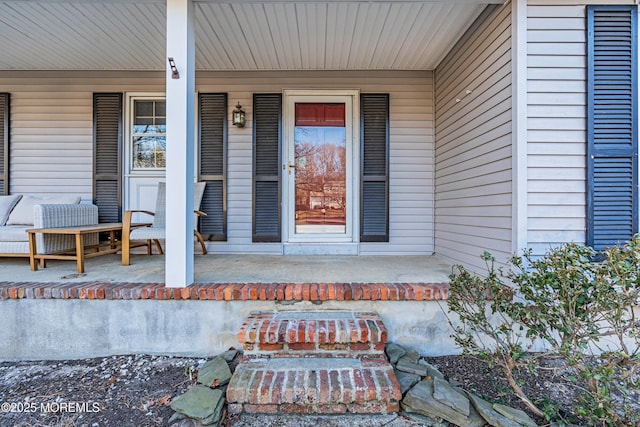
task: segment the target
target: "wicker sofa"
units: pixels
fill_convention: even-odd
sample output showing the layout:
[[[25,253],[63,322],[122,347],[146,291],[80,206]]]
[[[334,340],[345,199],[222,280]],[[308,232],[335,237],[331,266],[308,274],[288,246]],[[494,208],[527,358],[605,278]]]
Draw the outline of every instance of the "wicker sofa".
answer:
[[[81,197],[73,196],[51,196],[13,195],[11,196],[0,196],[0,257],[29,257],[29,251],[28,235],[25,230],[31,228],[48,228],[81,225],[92,225],[98,223],[98,207],[90,204],[79,204]],[[75,249],[74,236],[46,234],[48,235],[36,234],[36,241],[38,252],[43,254]],[[98,234],[86,236],[85,244],[98,244]]]

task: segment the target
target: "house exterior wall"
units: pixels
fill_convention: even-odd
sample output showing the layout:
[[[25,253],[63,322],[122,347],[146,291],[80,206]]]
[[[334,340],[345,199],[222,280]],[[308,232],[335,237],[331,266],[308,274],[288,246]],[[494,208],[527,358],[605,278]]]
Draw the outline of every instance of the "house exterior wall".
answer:
[[[360,254],[428,255],[433,253],[433,168],[434,158],[433,77],[431,71],[411,72],[316,72],[199,72],[196,76],[196,90],[202,92],[228,92],[229,115],[238,100],[248,114],[246,128],[228,127],[227,218],[227,242],[210,242],[213,251],[232,252],[282,252],[281,245],[252,243],[252,93],[278,93],[285,89],[358,89],[364,93],[390,93],[390,242],[361,244]],[[11,193],[33,194],[44,193],[62,193],[79,194],[88,202],[92,197],[92,92],[164,92],[164,73],[152,72],[0,72],[0,92],[10,92],[12,97],[11,120]]]
[[[512,156],[511,43],[511,7],[508,1],[505,5],[488,7],[447,56],[435,71],[436,151],[435,186],[435,252],[448,260],[480,270],[485,266],[479,255],[488,250],[502,262],[511,254],[512,228]]]
[[[563,3],[548,4],[529,4],[527,8],[528,104],[527,114],[528,132],[528,245],[536,254],[542,254],[552,246],[567,242],[585,243],[586,215],[586,150],[587,146],[586,117],[586,67],[586,9],[584,4],[564,4]]]

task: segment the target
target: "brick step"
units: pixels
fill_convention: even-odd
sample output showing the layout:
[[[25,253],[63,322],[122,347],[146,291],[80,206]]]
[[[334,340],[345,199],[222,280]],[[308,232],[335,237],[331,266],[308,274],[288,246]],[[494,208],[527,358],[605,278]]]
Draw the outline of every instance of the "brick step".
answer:
[[[238,365],[227,388],[228,411],[233,414],[248,413],[291,414],[296,413],[333,414],[352,413],[382,414],[399,411],[399,401],[402,396],[399,384],[392,367],[386,360],[374,359],[331,358],[272,358],[268,359],[247,359]]]
[[[388,339],[388,331],[377,313],[332,312],[279,312],[277,313],[252,313],[243,324],[238,334],[238,340],[243,345],[246,356],[294,357],[298,356],[313,357],[367,357],[383,358],[385,345]]]

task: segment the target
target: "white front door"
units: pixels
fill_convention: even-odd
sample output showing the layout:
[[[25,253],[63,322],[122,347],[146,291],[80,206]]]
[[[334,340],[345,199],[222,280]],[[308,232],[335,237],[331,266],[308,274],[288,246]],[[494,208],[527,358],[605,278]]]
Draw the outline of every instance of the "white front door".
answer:
[[[357,203],[355,203],[357,190],[354,185],[355,179],[357,150],[354,114],[356,94],[352,92],[329,93],[325,92],[312,93],[287,91],[285,109],[284,180],[286,198],[283,228],[286,232],[286,241],[292,243],[353,243]]]
[[[124,159],[124,209],[145,210],[153,212],[155,208],[158,181],[165,181],[166,161],[166,103],[164,94],[129,94],[127,98],[125,118]],[[138,214],[132,219],[136,222],[147,222],[151,219],[148,215]]]

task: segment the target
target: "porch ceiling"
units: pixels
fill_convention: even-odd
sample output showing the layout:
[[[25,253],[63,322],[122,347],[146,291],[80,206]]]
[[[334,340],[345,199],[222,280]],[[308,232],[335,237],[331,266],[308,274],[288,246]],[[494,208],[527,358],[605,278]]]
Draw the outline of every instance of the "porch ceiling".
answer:
[[[196,67],[200,70],[370,70],[374,69],[411,70],[434,69],[441,60],[488,3],[500,3],[504,0],[394,1],[312,1],[262,0],[210,1],[196,0]],[[7,0],[0,3],[0,70],[163,70],[165,66],[166,3],[162,0],[127,1],[123,0]]]

